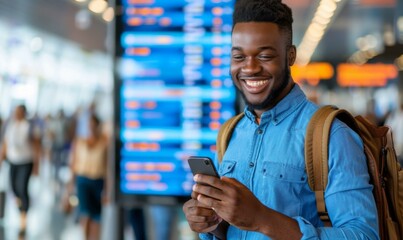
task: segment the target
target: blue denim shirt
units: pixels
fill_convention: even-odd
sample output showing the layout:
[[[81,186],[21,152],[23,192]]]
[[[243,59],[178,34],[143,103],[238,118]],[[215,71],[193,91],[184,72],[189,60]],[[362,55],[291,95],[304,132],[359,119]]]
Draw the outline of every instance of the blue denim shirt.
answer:
[[[363,144],[359,136],[340,121],[334,122],[331,129],[329,151],[329,177],[325,195],[326,206],[334,227],[324,227],[318,216],[314,193],[310,190],[305,169],[304,152],[305,134],[308,122],[318,107],[308,100],[297,84],[291,92],[272,109],[262,114],[260,126],[256,124],[254,115],[246,108],[244,117],[236,127],[222,162],[218,167],[220,175],[236,179],[248,187],[263,204],[296,220],[303,235],[302,239],[378,239],[378,225],[376,208],[368,175],[365,156],[363,152]],[[261,233],[241,230],[233,226],[229,226],[227,234],[227,239],[270,239]],[[211,234],[200,234],[201,239],[215,239]]]

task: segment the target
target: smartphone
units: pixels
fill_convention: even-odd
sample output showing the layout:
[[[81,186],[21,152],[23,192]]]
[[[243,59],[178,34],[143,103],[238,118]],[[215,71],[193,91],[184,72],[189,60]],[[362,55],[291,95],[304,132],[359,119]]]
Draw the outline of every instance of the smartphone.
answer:
[[[194,175],[199,174],[203,174],[218,177],[219,179],[219,175],[215,167],[213,161],[208,157],[196,156],[192,156],[188,158],[188,163],[193,174]]]

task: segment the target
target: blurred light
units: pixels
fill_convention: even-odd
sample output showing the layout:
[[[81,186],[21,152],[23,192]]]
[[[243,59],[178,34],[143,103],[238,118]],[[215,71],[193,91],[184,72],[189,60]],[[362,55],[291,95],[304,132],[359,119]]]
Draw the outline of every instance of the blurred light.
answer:
[[[378,44],[379,43],[377,38],[374,35],[370,34],[365,37],[365,38],[368,48],[369,49],[373,49],[377,48]]]
[[[296,64],[303,66],[308,64],[313,54],[319,43],[323,37],[330,22],[338,6],[337,3],[342,0],[321,0],[319,5],[310,24],[307,29],[299,46],[298,47],[298,55],[296,60]]]
[[[403,71],[403,55],[399,56],[401,57],[396,58],[395,63],[399,71]]]
[[[403,16],[400,16],[397,21],[397,29],[401,32],[403,32]]]
[[[365,49],[365,39],[362,37],[360,37],[356,39],[356,44],[357,48],[361,50]]]
[[[316,15],[315,16],[313,20],[313,22],[315,22],[319,24],[324,25],[326,26],[330,21],[331,19],[330,18],[326,18],[322,16]]]
[[[39,37],[36,37],[32,38],[29,45],[30,45],[30,50],[33,52],[37,52],[41,50],[43,45],[43,42],[41,38]]]
[[[106,9],[108,5],[106,1],[102,0],[92,0],[88,5],[89,10],[95,13],[101,13]]]
[[[318,9],[319,11],[323,11],[327,13],[333,13],[337,8],[337,4],[334,2],[330,0],[324,0],[323,2],[322,0]]]
[[[86,0],[73,0],[76,2],[82,3],[88,1]]]
[[[114,16],[114,9],[112,7],[108,7],[104,12],[102,16],[103,19],[107,22],[111,22],[113,20]]]
[[[328,80],[334,76],[334,69],[332,65],[328,63],[320,62],[316,63],[311,63],[307,65],[303,66],[297,65],[293,65],[291,68],[292,75],[295,82],[299,83],[306,82],[312,86],[316,86],[320,81],[324,80]]]
[[[389,25],[385,26],[384,36],[383,34],[384,41],[386,46],[391,46],[395,45],[396,41],[394,34],[394,32],[392,26]]]
[[[370,87],[379,87],[386,86],[387,82],[394,79],[398,76],[398,72],[396,66],[392,64],[379,64],[381,63],[373,64],[369,64],[359,65],[348,63],[338,64],[337,71],[338,74],[337,79],[338,84],[343,87],[353,86]]]
[[[91,16],[89,12],[85,9],[80,9],[75,16],[75,24],[78,29],[84,30],[89,28],[91,24]]]

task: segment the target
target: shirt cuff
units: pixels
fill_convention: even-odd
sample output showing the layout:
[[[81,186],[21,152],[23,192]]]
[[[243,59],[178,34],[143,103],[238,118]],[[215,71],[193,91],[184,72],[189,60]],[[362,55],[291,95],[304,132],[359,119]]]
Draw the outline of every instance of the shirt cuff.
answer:
[[[213,240],[215,239],[213,235],[208,233],[200,233],[199,236],[200,239],[203,240]]]
[[[302,240],[315,239],[319,239],[319,237],[315,227],[308,221],[305,219],[301,217],[294,217],[293,219],[297,221],[299,225],[300,230],[303,235],[301,239]]]

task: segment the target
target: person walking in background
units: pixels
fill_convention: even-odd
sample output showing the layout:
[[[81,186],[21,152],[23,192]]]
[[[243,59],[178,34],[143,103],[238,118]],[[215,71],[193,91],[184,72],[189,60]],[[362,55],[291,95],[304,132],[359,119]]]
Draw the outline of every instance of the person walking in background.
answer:
[[[372,191],[373,187],[369,182],[369,175],[363,148],[363,142],[355,132],[340,121],[333,122],[329,137],[329,166],[328,183],[325,194],[326,206],[332,223],[332,227],[325,227],[318,214],[314,193],[309,187],[305,168],[304,147],[306,129],[313,114],[318,110],[318,106],[308,100],[301,88],[293,80],[290,69],[296,58],[296,48],[292,43],[292,10],[279,0],[237,0],[233,15],[233,23],[230,73],[234,84],[242,95],[247,106],[244,110],[244,115],[235,127],[221,163],[215,162],[221,178],[200,174],[195,175],[192,197],[183,207],[187,220],[192,230],[200,233],[201,239],[340,239],[379,239],[378,228],[377,210]]]
[[[100,226],[102,203],[105,199],[107,191],[106,192],[107,183],[106,179],[107,175],[107,156],[108,143],[107,139],[102,133],[100,121],[94,113],[91,113],[89,117],[88,128],[88,137],[84,137],[76,136],[72,145],[71,161],[70,165],[75,183],[77,195],[79,202],[78,206],[80,217],[80,223],[83,229],[84,235],[86,240],[98,240],[100,237]]]
[[[20,232],[24,233],[26,229],[27,212],[30,206],[30,199],[28,191],[28,185],[30,177],[34,169],[38,169],[41,148],[39,131],[35,131],[35,125],[31,121],[27,119],[27,113],[25,105],[18,105],[15,109],[13,117],[6,122],[4,136],[2,143],[1,154],[1,159],[6,159],[10,165],[10,175],[11,187],[17,201],[17,205],[20,212]]]
[[[59,173],[60,169],[67,163],[67,153],[69,149],[69,146],[67,134],[68,129],[67,128],[67,120],[63,110],[59,110],[57,114],[51,122],[52,135],[53,139],[50,157],[51,161],[53,165],[53,171],[55,183],[55,188],[58,193],[62,187],[62,182],[60,178]]]

